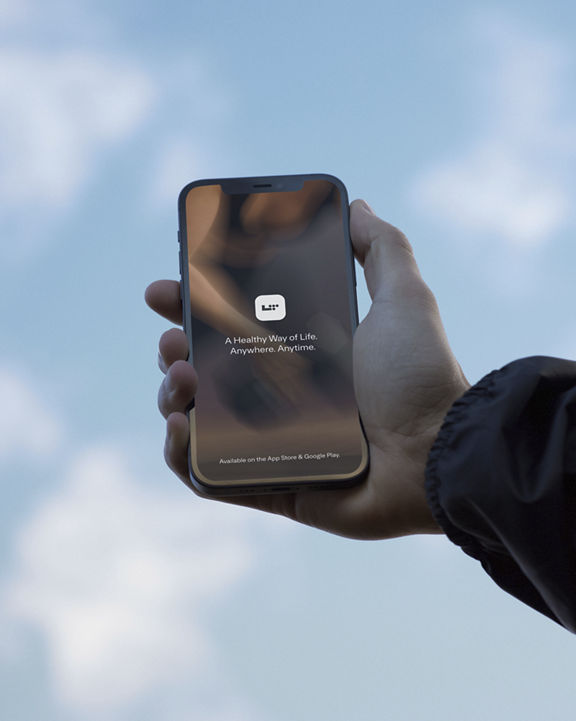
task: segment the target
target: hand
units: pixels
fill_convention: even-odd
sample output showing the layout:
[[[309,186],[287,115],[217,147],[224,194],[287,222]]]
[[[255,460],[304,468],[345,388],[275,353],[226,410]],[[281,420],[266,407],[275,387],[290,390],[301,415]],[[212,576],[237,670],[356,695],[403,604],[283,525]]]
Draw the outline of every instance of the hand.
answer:
[[[357,401],[369,444],[370,468],[367,478],[356,487],[345,489],[234,497],[224,501],[284,515],[299,522],[343,536],[364,539],[388,538],[417,533],[440,533],[425,500],[424,474],[428,454],[450,405],[470,387],[448,345],[434,296],[421,278],[410,244],[400,231],[377,217],[362,200],[351,203],[350,229],[355,255],[363,267],[372,302],[369,313],[359,326],[354,336],[354,378]],[[159,390],[159,407],[167,422],[165,457],[170,468],[184,481],[188,480],[187,452],[189,429],[185,410],[194,397],[198,381],[195,371],[187,361],[188,343],[182,330],[174,329],[165,332],[160,341],[160,367],[167,374]],[[146,291],[146,300],[150,307],[174,323],[181,323],[181,307],[178,282],[165,280],[152,283]]]

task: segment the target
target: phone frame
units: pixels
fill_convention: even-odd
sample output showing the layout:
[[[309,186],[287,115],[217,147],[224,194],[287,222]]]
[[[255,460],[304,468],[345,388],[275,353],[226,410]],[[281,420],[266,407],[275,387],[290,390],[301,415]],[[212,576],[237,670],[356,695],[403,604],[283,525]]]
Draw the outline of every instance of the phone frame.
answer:
[[[193,188],[206,185],[220,185],[223,191],[228,194],[283,192],[300,189],[307,180],[324,180],[333,183],[338,189],[341,195],[346,258],[346,276],[351,325],[353,335],[358,325],[358,316],[354,260],[349,229],[349,202],[346,188],[340,179],[330,174],[290,174],[292,175],[261,176],[196,180],[183,187],[178,198],[178,208],[179,228],[178,233],[181,301],[183,326],[188,340],[189,350],[188,362],[193,364],[192,316],[191,312],[188,264],[188,246],[186,216],[186,197]],[[353,473],[339,474],[329,474],[307,478],[282,477],[265,479],[244,479],[238,482],[224,483],[207,479],[195,468],[193,446],[195,422],[195,408],[193,400],[187,410],[190,426],[188,454],[189,477],[186,483],[198,495],[210,497],[287,492],[294,492],[306,489],[326,489],[345,488],[355,485],[364,479],[368,472],[370,460],[366,436],[360,415],[358,415],[362,436],[362,458],[358,467]]]

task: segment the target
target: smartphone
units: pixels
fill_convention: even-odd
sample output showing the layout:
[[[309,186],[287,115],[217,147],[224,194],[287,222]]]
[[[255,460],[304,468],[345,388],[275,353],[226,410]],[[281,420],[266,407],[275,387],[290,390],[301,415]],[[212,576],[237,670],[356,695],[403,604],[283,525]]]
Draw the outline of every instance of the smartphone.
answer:
[[[193,406],[189,409],[190,431],[189,462],[191,487],[204,496],[215,496],[294,491],[306,488],[338,488],[358,483],[366,474],[369,462],[368,449],[355,399],[352,368],[352,339],[358,322],[354,262],[349,233],[349,207],[346,189],[340,180],[327,174],[198,180],[185,186],[179,195],[179,235],[183,323],[189,342],[189,358],[200,380]]]

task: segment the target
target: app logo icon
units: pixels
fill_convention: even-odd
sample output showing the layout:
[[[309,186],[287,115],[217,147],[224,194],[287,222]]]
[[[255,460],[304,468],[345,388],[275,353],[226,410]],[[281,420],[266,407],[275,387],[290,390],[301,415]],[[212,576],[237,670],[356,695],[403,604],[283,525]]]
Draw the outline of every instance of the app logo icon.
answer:
[[[286,315],[286,304],[284,296],[277,294],[272,294],[268,295],[261,295],[255,298],[255,314],[257,319],[261,321],[275,321],[282,320]]]

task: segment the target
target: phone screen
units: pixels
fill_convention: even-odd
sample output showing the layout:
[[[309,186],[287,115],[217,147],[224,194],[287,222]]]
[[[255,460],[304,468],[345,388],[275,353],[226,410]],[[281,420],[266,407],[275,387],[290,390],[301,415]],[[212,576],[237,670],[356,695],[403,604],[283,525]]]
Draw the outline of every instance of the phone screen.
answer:
[[[361,475],[367,464],[367,450],[354,395],[352,372],[352,339],[357,320],[352,256],[348,232],[348,208],[345,187],[332,176],[286,176],[288,190],[277,190],[279,183],[245,185],[223,181],[201,181],[186,188],[181,196],[182,268],[185,323],[190,342],[191,360],[200,378],[194,406],[190,413],[191,473],[203,485],[222,486],[345,480]]]

